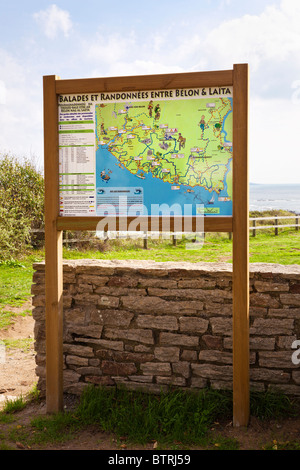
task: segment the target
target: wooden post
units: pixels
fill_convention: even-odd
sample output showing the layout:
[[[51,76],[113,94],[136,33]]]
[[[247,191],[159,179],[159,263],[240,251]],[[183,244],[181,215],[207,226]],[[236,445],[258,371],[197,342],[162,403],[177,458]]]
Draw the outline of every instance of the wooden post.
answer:
[[[256,235],[256,229],[255,228],[252,230],[253,234],[252,234],[254,238]],[[253,220],[253,227],[256,227],[256,220]]]
[[[250,411],[249,381],[249,200],[248,189],[249,185],[248,174],[248,65],[244,64],[234,65],[233,74],[233,84],[234,88],[233,101],[233,426],[248,426]]]
[[[278,219],[279,218],[275,217],[275,236],[278,236]]]
[[[144,249],[148,249],[148,233],[146,232],[144,232],[143,241],[143,245]]]
[[[45,191],[45,282],[46,304],[46,404],[47,412],[51,413],[63,411],[63,307],[62,298],[63,286],[62,263],[62,231],[58,231],[56,224],[59,213],[59,166],[58,133],[58,110],[55,83],[59,77],[53,76],[45,76],[43,80],[44,92],[44,169]]]

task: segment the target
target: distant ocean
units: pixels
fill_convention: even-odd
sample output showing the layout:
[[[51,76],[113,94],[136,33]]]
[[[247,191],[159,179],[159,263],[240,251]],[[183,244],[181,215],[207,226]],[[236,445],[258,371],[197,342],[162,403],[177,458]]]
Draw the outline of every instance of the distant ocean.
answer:
[[[249,199],[249,207],[250,211],[256,210],[261,211],[277,209],[287,210],[300,215],[300,184],[250,184]]]

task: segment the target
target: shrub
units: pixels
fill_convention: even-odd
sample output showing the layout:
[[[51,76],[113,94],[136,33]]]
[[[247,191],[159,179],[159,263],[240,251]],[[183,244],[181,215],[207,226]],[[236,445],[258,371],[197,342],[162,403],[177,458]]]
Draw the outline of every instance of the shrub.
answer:
[[[42,174],[37,170],[33,162],[25,159],[21,162],[15,156],[5,155],[0,155],[0,259],[7,259],[17,256],[27,248],[31,241],[31,229],[36,228],[42,228],[44,223],[44,182]]]

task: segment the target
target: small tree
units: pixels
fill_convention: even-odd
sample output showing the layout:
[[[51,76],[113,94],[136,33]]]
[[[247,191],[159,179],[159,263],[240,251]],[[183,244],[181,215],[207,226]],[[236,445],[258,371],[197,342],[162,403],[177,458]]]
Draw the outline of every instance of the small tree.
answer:
[[[44,223],[44,182],[42,174],[37,170],[33,162],[25,159],[21,162],[15,156],[5,155],[0,155],[0,258],[4,259],[16,256],[28,248],[31,240],[31,230],[34,228],[42,228]]]

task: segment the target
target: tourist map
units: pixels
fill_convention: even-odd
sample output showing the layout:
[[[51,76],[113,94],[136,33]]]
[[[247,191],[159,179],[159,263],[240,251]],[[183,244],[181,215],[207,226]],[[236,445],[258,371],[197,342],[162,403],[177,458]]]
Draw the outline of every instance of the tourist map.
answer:
[[[90,95],[60,95],[59,100],[60,199],[60,215],[66,215],[160,215],[170,213],[176,215],[204,215],[209,216],[232,215],[232,87],[210,87],[197,89],[161,90],[130,92],[102,93]]]

